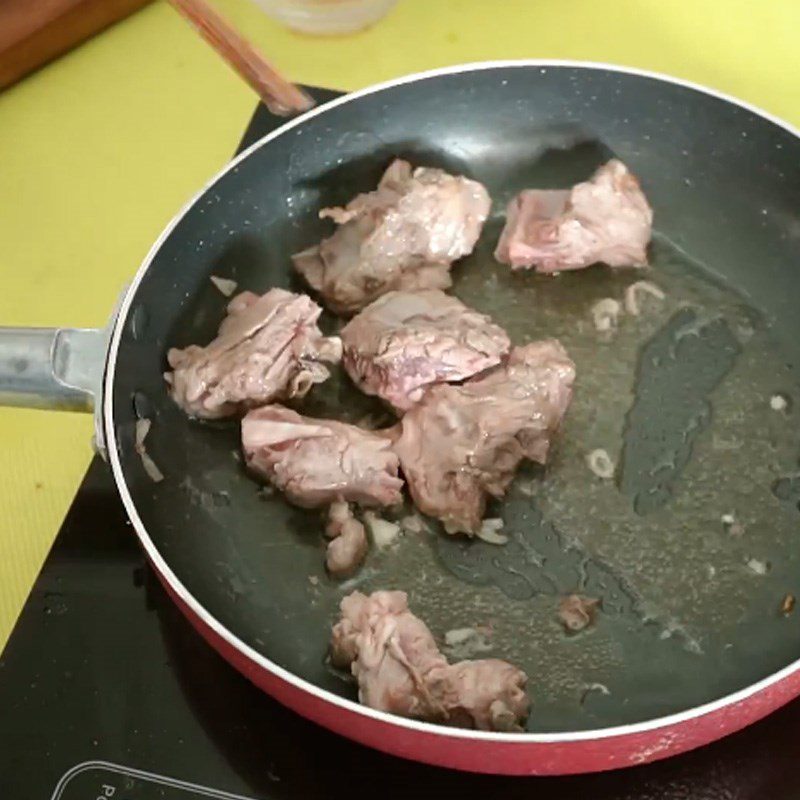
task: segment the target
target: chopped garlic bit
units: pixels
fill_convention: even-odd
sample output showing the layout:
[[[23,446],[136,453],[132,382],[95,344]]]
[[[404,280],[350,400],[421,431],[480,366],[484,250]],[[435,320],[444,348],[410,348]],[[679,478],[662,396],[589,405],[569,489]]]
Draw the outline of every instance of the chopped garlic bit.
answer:
[[[444,636],[444,649],[450,657],[460,660],[473,658],[478,654],[487,652],[493,649],[486,632],[477,628],[461,628],[447,631]]]
[[[608,454],[604,449],[596,449],[587,454],[586,458],[586,462],[589,468],[594,474],[603,479],[609,479],[613,478],[615,471],[615,465]]]
[[[420,534],[427,531],[428,528],[424,520],[417,514],[415,513],[402,518],[400,522],[400,525],[403,531],[407,533]]]
[[[528,481],[520,481],[517,483],[517,487],[520,492],[527,497],[533,497],[536,493],[536,483],[533,479]]]
[[[363,517],[367,528],[376,547],[380,549],[386,548],[394,543],[401,533],[401,529],[400,525],[386,520],[379,516],[374,511],[366,511]]]
[[[144,442],[151,428],[152,423],[149,418],[144,418],[136,420],[135,431],[135,449],[137,453],[141,454],[145,448]]]
[[[475,535],[480,539],[488,543],[496,545],[503,545],[507,543],[509,537],[498,532],[503,529],[504,524],[503,520],[498,518],[483,519],[480,530]]]
[[[146,451],[145,440],[150,431],[152,422],[147,418],[137,419],[135,430],[135,437],[134,448],[141,460],[144,469],[149,478],[156,483],[160,482],[164,480],[164,475]]]
[[[609,696],[611,693],[607,686],[602,683],[595,682],[593,683],[589,683],[584,685],[581,697],[581,703],[585,702],[590,694],[597,692],[605,696]]]
[[[603,332],[608,332],[616,329],[619,315],[621,312],[621,306],[619,302],[612,298],[603,298],[593,305],[591,309],[591,313],[596,330]]]
[[[639,300],[640,295],[645,294],[650,296],[658,300],[664,300],[666,296],[664,292],[655,284],[649,281],[637,281],[626,288],[624,296],[624,303],[627,313],[633,316],[639,316],[641,311]]]
[[[453,646],[461,644],[478,634],[475,628],[461,628],[459,629],[453,629],[446,632],[444,637],[446,646]]]
[[[788,402],[785,396],[781,394],[774,394],[770,399],[770,405],[771,409],[778,412],[785,411],[788,407]]]
[[[750,558],[746,563],[747,567],[755,573],[759,575],[764,575],[768,572],[769,568],[769,564],[767,562],[761,561],[755,558]]]
[[[215,275],[211,275],[210,280],[215,287],[226,297],[230,297],[235,291],[238,285],[237,282],[231,279],[223,278]]]
[[[140,456],[144,469],[149,478],[155,483],[158,483],[164,480],[164,475],[147,452],[142,452]]]

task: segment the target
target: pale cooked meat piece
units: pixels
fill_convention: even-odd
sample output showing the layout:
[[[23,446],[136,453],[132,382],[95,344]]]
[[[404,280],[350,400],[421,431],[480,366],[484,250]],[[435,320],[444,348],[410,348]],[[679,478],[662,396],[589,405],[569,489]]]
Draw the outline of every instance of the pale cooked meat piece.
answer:
[[[525,690],[527,679],[525,673],[506,661],[495,659],[459,661],[440,673],[435,671],[429,677],[430,692],[439,700],[446,710],[448,723],[454,726],[508,732],[519,731],[529,711],[530,701]]]
[[[421,401],[406,413],[399,424],[400,432],[393,444],[417,509],[441,520],[449,533],[462,532],[474,535],[479,532],[488,495],[501,498],[507,489],[521,460],[525,458],[545,464],[551,440],[558,429],[571,399],[575,372],[574,364],[557,340],[545,340],[512,349],[506,363],[460,385],[440,384],[429,389]]]
[[[242,420],[242,443],[247,467],[282,491],[293,504],[307,508],[325,506],[340,500],[354,502],[364,506],[392,506],[401,502],[403,481],[398,476],[398,459],[388,438],[343,422],[304,417],[278,404],[250,411]]]
[[[355,591],[340,602],[341,617],[332,630],[331,659],[334,665],[343,668],[349,667],[358,684],[360,702],[372,708],[408,717],[447,724],[490,730],[520,730],[531,704],[525,690],[527,678],[524,672],[501,660],[465,661],[450,666],[440,651],[428,627],[408,609],[406,593],[399,591],[377,591],[368,596]]]
[[[363,524],[355,518],[348,503],[343,501],[336,501],[330,505],[328,521],[325,532],[330,541],[327,546],[326,559],[326,567],[331,574],[336,577],[343,577],[350,574],[363,562],[368,550],[368,543],[365,529]]]
[[[293,257],[295,268],[323,298],[327,306],[338,313],[354,313],[388,291],[395,289],[416,290],[428,288],[444,289],[451,285],[450,264],[472,251],[487,217],[491,202],[486,189],[478,182],[434,168],[420,167],[413,170],[409,162],[397,159],[388,167],[375,191],[356,196],[347,206],[322,209],[319,216],[331,218],[339,226],[332,236]]]
[[[441,719],[444,715],[443,709],[426,688],[425,677],[431,669],[447,668],[447,661],[441,654],[427,626],[408,610],[406,594],[400,591],[377,591],[368,597],[356,591],[341,600],[341,619],[333,628],[331,647],[332,662],[339,667],[349,666],[359,685],[359,701],[369,707],[405,716],[427,719]]]
[[[421,398],[426,387],[436,383],[461,381],[498,364],[511,347],[506,331],[493,323],[489,317],[467,307],[457,299],[437,289],[417,292],[395,291],[387,293],[366,307],[342,329],[343,363],[352,380],[364,393],[381,397],[399,411],[405,411]]]
[[[171,348],[166,356],[173,371],[165,374],[171,396],[187,413],[195,417],[214,418],[229,416],[252,406],[305,396],[313,384],[327,380],[329,372],[322,362],[337,363],[341,358],[341,340],[337,337],[324,337],[316,324],[322,309],[307,296],[275,288],[260,296],[250,292],[243,292],[232,299],[227,307],[227,315],[219,327],[217,337],[205,347],[192,345],[184,349]]]
[[[507,209],[507,220],[495,252],[496,259],[517,269],[534,267],[538,272],[546,273],[583,268],[601,262],[613,267],[643,266],[647,264],[646,249],[651,237],[653,213],[637,179],[620,160],[612,159],[597,170],[590,180],[576,185],[569,191],[525,190],[512,200]]]

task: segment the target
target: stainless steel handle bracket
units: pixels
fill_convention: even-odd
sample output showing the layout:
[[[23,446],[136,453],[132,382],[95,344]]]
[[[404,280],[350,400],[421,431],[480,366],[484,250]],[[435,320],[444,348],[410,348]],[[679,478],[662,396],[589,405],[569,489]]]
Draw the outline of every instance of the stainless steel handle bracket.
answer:
[[[94,418],[93,448],[105,459],[106,447],[102,421],[103,384],[110,339],[125,292],[124,291],[108,325],[101,329],[52,328],[26,328],[0,327],[0,405],[70,411],[93,412]]]
[[[72,411],[95,412],[95,447],[103,455],[104,445],[100,421],[102,388],[109,334],[109,329],[21,328],[0,328],[0,405]]]
[[[28,328],[0,328],[0,404],[72,411],[91,411],[103,370],[106,339],[102,330],[81,329]]]

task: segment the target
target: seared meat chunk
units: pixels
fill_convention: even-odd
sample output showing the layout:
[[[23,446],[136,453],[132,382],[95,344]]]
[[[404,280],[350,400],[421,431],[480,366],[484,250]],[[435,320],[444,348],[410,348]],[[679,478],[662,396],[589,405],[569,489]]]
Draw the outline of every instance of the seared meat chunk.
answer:
[[[451,284],[450,263],[472,252],[490,208],[490,197],[480,183],[433,168],[421,167],[413,169],[407,161],[396,160],[389,166],[375,191],[358,195],[346,206],[323,209],[319,216],[331,218],[339,227],[333,235],[319,244],[293,256],[295,267],[311,286],[321,294],[327,306],[337,313],[354,313],[391,289],[448,288]]]
[[[304,396],[314,384],[327,380],[329,372],[322,362],[337,363],[341,357],[341,340],[337,337],[324,337],[316,324],[322,309],[307,296],[275,288],[260,296],[245,291],[232,299],[227,308],[227,315],[220,325],[217,337],[205,347],[192,345],[184,349],[170,349],[166,358],[174,371],[164,374],[173,398],[189,415],[206,418],[217,418],[231,415],[252,406]]]
[[[398,476],[398,460],[387,437],[338,421],[307,418],[278,404],[250,411],[242,420],[242,444],[247,465],[255,473],[281,490],[293,504],[307,508],[325,506],[340,500],[355,502],[364,506],[391,506],[401,502],[403,481]]]
[[[326,567],[331,574],[336,577],[343,577],[351,573],[361,564],[365,557],[368,549],[366,532],[363,524],[354,517],[348,503],[343,501],[337,501],[330,505],[328,522],[325,532],[330,541],[327,547],[326,560]]]
[[[406,593],[399,591],[377,591],[368,597],[356,591],[341,601],[341,617],[332,630],[331,663],[343,668],[348,666],[358,682],[360,702],[372,708],[408,717],[484,730],[519,731],[529,711],[530,702],[525,690],[527,679],[525,673],[508,663],[500,660],[465,661],[449,666],[424,622],[409,611]]]
[[[436,383],[461,381],[498,364],[509,349],[510,341],[504,330],[491,322],[490,318],[467,307],[457,299],[436,289],[417,292],[394,291],[384,295],[364,309],[345,326],[341,333],[344,350],[343,363],[352,380],[366,394],[379,396],[400,411],[405,411],[421,398],[426,387]]]
[[[646,248],[651,236],[653,214],[636,178],[621,161],[613,159],[597,170],[589,181],[578,184],[568,191],[526,190],[512,200],[507,209],[507,220],[495,252],[497,260],[511,265],[513,269],[534,267],[538,272],[546,273],[584,268],[599,261],[613,267],[640,266],[647,264]]]
[[[480,530],[488,494],[499,498],[504,495],[520,461],[525,458],[541,463],[546,462],[551,439],[559,427],[571,399],[576,369],[558,340],[545,340],[513,349],[506,363],[458,386],[443,384],[432,387],[418,404],[407,412],[400,423],[400,433],[394,445],[415,504],[420,510],[441,520],[449,533],[464,532],[473,535]]]

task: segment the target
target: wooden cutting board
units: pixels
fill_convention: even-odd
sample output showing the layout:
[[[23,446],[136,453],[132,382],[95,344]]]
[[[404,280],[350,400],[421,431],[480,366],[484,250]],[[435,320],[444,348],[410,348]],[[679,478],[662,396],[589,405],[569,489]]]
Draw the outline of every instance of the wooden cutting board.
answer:
[[[35,69],[67,51],[86,39],[148,3],[151,0],[0,0],[0,88],[7,87]]]

